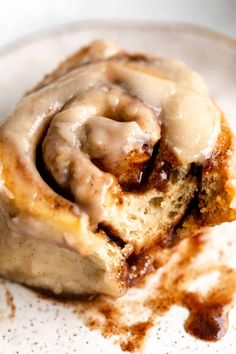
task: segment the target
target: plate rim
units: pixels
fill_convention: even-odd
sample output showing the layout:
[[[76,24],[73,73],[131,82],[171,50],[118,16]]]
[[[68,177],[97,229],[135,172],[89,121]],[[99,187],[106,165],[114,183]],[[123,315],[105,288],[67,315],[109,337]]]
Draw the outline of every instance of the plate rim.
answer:
[[[200,36],[219,41],[229,47],[236,49],[236,39],[225,34],[216,31],[211,28],[192,23],[173,21],[160,21],[138,20],[111,20],[82,20],[70,22],[54,26],[34,32],[18,38],[0,47],[0,58],[1,58],[10,53],[20,49],[25,46],[36,41],[50,37],[56,37],[67,33],[71,33],[77,30],[79,31],[86,30],[103,30],[107,29],[116,31],[119,30],[128,30],[153,31],[159,30],[166,31],[166,30],[182,32],[187,32]]]

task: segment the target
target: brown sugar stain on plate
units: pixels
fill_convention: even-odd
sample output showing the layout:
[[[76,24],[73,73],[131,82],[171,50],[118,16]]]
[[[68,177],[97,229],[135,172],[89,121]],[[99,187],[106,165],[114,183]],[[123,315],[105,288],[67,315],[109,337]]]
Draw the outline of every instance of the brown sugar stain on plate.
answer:
[[[200,268],[194,266],[194,261],[201,253],[205,244],[205,239],[202,235],[183,242],[175,256],[176,260],[165,266],[162,273],[156,283],[147,291],[148,295],[142,299],[136,299],[130,300],[125,296],[120,299],[114,300],[104,297],[100,297],[86,304],[78,305],[77,312],[91,329],[99,329],[105,337],[118,336],[118,341],[122,350],[131,352],[141,350],[143,343],[148,331],[155,323],[158,316],[162,316],[170,309],[172,305],[179,305],[189,309],[189,315],[184,325],[185,329],[189,334],[193,335],[202,340],[215,341],[220,339],[226,332],[228,325],[228,312],[232,304],[236,288],[236,271],[220,264],[211,266],[202,264]],[[200,276],[209,274],[215,271],[219,271],[220,275],[216,283],[204,296],[197,292],[190,292],[186,289],[190,283],[196,280]],[[145,308],[149,314],[145,321],[139,321],[128,325],[125,313],[140,312]],[[102,315],[101,319],[97,314]],[[96,315],[91,312],[95,311]]]
[[[217,341],[225,335],[228,327],[228,313],[232,305],[236,291],[236,271],[222,263],[222,253],[220,249],[218,263],[209,264],[206,257],[201,265],[196,264],[197,259],[202,256],[208,246],[206,234],[182,241],[168,263],[162,268],[150,274],[142,280],[142,287],[138,284],[136,288],[131,288],[125,296],[115,299],[104,296],[89,299],[64,301],[66,306],[72,306],[75,314],[79,316],[90,329],[99,330],[104,337],[114,337],[114,341],[119,344],[123,351],[134,352],[141,351],[149,330],[156,324],[159,317],[164,315],[175,304],[186,308],[190,312],[184,324],[185,330],[190,334],[200,339],[208,341]],[[188,290],[189,285],[203,276],[211,275],[214,271],[219,273],[217,281],[212,284],[206,293]]]
[[[16,314],[16,307],[13,294],[10,291],[7,287],[5,283],[5,280],[0,278],[0,284],[3,286],[5,295],[5,301],[9,312],[8,317],[10,319],[14,319],[14,318]]]
[[[10,311],[9,318],[13,319],[15,317],[16,307],[14,302],[14,298],[11,292],[6,288],[5,289],[6,302],[8,306]]]

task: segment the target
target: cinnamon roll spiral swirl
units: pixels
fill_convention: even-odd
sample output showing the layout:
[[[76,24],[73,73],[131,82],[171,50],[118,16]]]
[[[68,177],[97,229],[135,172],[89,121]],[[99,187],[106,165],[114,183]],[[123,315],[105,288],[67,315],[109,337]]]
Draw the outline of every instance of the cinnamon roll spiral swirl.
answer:
[[[233,136],[221,112],[210,96],[206,86],[198,74],[190,70],[181,62],[141,55],[131,55],[112,44],[97,40],[71,57],[22,99],[0,129],[0,189],[1,211],[0,222],[2,230],[0,249],[0,273],[9,278],[29,285],[48,289],[56,293],[84,294],[89,293],[104,293],[116,296],[123,294],[133,281],[145,273],[154,255],[162,253],[161,249],[171,246],[178,239],[197,232],[203,227],[235,219],[234,199],[235,195]]]

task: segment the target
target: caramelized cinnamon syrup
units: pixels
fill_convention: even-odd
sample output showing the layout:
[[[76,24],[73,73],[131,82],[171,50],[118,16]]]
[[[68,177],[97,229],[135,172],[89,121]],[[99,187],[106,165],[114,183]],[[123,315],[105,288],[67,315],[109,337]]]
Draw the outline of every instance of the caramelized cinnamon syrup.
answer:
[[[13,295],[9,290],[5,284],[5,282],[4,280],[0,278],[0,284],[3,285],[5,293],[5,302],[8,308],[9,312],[8,318],[10,319],[14,319],[16,311],[16,306],[15,304]]]
[[[136,287],[130,289],[125,296],[115,299],[104,296],[80,300],[62,300],[65,305],[73,307],[73,312],[78,315],[89,328],[99,330],[104,337],[114,337],[114,341],[119,344],[123,351],[134,352],[140,352],[148,332],[154,325],[161,327],[161,316],[167,313],[174,304],[188,309],[188,315],[184,325],[186,332],[202,340],[211,341],[216,341],[222,338],[228,329],[228,313],[233,304],[234,296],[236,292],[236,270],[226,265],[230,257],[229,252],[233,252],[230,242],[218,230],[212,234],[205,234],[182,241],[176,249],[168,249],[170,260],[166,265],[149,274],[138,283]],[[220,237],[220,244],[216,247],[215,237]],[[194,283],[199,282],[202,277],[202,284],[194,287]],[[215,279],[205,281],[203,277],[211,277]],[[161,265],[157,261],[157,268]],[[205,283],[209,283],[206,289]]]

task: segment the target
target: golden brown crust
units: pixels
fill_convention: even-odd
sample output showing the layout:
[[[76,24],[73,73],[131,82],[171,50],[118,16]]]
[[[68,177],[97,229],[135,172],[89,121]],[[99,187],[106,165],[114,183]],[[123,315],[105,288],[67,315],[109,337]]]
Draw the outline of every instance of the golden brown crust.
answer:
[[[88,46],[76,52],[61,63],[60,63],[58,67],[50,73],[46,75],[45,76],[33,89],[29,91],[29,93],[38,90],[54,81],[63,75],[79,66],[83,60],[87,55],[89,50],[89,46]]]
[[[236,215],[234,209],[230,207],[233,198],[232,192],[227,187],[227,183],[235,177],[231,175],[230,166],[232,162],[232,154],[234,151],[233,143],[234,139],[232,132],[223,116],[222,115],[221,126],[221,133],[218,139],[216,147],[210,159],[205,162],[202,169],[202,182],[201,191],[207,193],[207,196],[200,199],[199,206],[203,221],[202,223],[210,226],[219,224],[223,222],[235,220]]]

